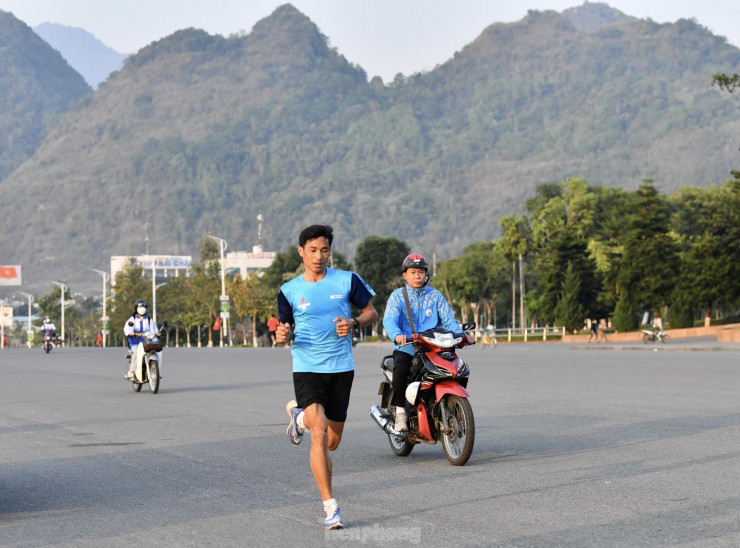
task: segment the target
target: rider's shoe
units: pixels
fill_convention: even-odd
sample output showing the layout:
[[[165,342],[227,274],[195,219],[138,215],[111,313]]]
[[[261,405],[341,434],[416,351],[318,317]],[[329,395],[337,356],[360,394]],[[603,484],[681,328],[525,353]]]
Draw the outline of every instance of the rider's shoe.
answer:
[[[132,371],[128,371],[126,375],[126,379],[129,380],[133,380],[134,378],[134,372]]]
[[[407,416],[405,412],[401,413],[397,412],[395,417],[394,432],[400,433],[401,432],[408,431],[407,422]]]
[[[302,412],[301,408],[297,407],[297,402],[294,400],[290,400],[286,405],[286,411],[290,418],[290,422],[287,428],[287,434],[292,444],[297,445],[301,443],[305,429],[300,428],[297,423],[298,415]]]
[[[324,521],[324,528],[327,530],[340,529],[345,528],[341,518],[340,511],[338,507],[336,507],[332,514],[327,516]]]

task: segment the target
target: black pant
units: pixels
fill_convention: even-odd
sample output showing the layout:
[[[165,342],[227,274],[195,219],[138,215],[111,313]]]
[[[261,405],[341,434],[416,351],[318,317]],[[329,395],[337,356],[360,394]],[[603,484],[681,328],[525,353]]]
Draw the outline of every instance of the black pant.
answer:
[[[405,397],[405,393],[408,382],[408,375],[412,360],[412,356],[408,353],[395,350],[393,354],[395,365],[392,384],[393,392],[391,404],[397,406],[404,407],[406,402]]]

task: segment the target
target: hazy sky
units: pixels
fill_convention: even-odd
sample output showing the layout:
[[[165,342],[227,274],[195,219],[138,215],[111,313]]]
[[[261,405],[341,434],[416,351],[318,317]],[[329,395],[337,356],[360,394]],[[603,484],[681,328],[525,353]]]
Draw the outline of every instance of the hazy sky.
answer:
[[[581,0],[523,0],[515,2],[508,0],[292,0],[292,4],[314,22],[335,48],[351,62],[360,65],[370,76],[379,75],[388,83],[399,72],[406,75],[433,69],[473,40],[491,23],[519,21],[529,9],[561,11],[581,4]],[[183,28],[194,27],[225,36],[241,31],[250,31],[255,22],[269,15],[278,6],[287,2],[278,0],[0,0],[0,9],[10,12],[30,26],[51,22],[85,29],[111,48],[122,53],[133,53],[152,42]],[[730,43],[740,47],[740,0],[611,0],[608,4],[628,15],[651,19],[657,23],[674,22],[681,18],[692,18],[716,34],[727,38]],[[738,67],[728,67],[728,72],[736,71]]]

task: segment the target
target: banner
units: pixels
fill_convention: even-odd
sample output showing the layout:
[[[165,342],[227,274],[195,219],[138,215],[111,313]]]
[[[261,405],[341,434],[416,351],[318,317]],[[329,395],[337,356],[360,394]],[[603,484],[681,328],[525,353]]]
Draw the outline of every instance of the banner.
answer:
[[[22,285],[21,280],[21,265],[10,265],[4,266],[0,265],[0,286],[18,286]]]

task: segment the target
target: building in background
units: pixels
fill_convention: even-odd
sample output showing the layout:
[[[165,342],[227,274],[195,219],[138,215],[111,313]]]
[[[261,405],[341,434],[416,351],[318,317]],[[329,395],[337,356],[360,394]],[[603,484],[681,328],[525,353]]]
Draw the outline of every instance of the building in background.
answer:
[[[154,255],[140,255],[138,256],[112,256],[110,269],[111,285],[115,285],[116,275],[120,272],[132,261],[136,264],[142,267],[144,277],[150,278],[153,274],[156,279],[177,277],[182,275],[189,276],[191,272],[192,260],[192,256]]]
[[[192,256],[156,255],[140,255],[138,256],[112,256],[110,270],[111,284],[115,285],[116,276],[131,261],[143,268],[143,277],[150,278],[154,272],[155,279],[159,280],[181,276],[181,275],[190,276],[192,268]],[[245,280],[249,272],[258,272],[263,271],[271,265],[277,254],[276,252],[265,251],[258,245],[253,247],[251,252],[243,251],[227,252],[224,258],[224,270],[227,275],[233,277],[238,274]]]
[[[238,274],[245,280],[249,272],[256,272],[261,273],[271,265],[276,256],[276,252],[263,251],[262,246],[258,245],[252,247],[252,252],[242,251],[238,251],[227,253],[224,259],[225,264],[224,269],[229,276],[233,277]]]

